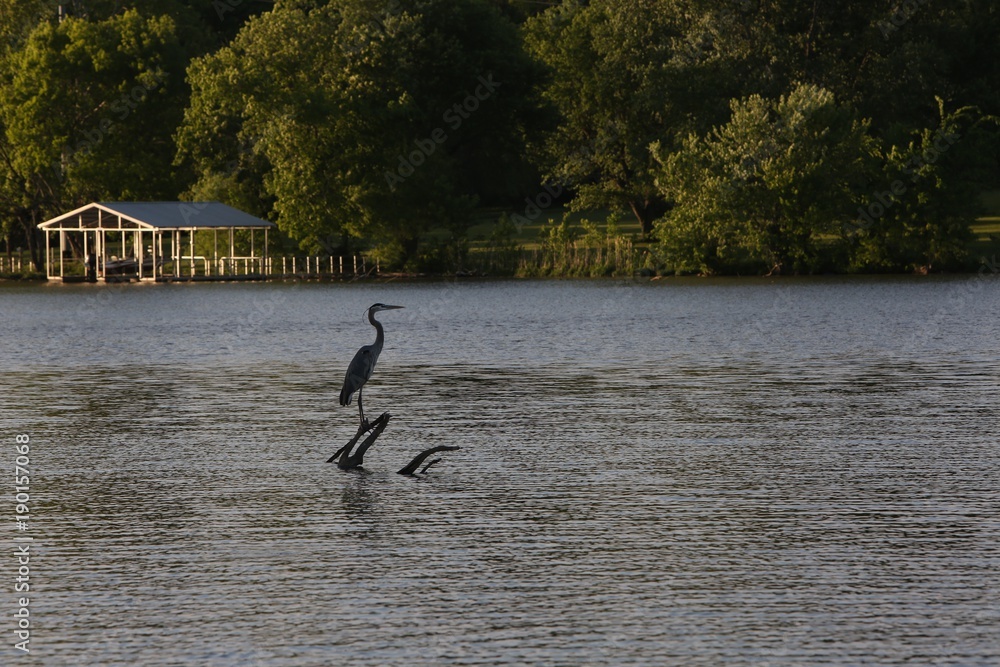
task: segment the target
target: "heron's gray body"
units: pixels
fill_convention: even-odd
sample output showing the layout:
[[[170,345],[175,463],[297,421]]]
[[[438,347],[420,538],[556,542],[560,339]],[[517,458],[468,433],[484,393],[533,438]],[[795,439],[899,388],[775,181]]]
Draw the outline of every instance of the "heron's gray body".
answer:
[[[372,375],[377,361],[383,347],[384,335],[381,327],[379,327],[376,343],[371,345],[366,345],[360,348],[352,360],[346,373],[343,387],[340,396],[340,404],[346,406],[352,404],[353,394],[361,389]]]

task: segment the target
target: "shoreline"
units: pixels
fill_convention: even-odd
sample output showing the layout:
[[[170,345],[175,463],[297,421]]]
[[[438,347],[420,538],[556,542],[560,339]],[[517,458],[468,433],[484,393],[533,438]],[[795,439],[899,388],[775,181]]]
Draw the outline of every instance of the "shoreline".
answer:
[[[644,275],[622,276],[576,276],[572,275],[538,276],[384,273],[377,275],[348,278],[319,276],[241,277],[213,279],[196,278],[150,281],[124,280],[118,281],[50,280],[45,277],[22,277],[0,276],[0,285],[93,286],[161,285],[294,283],[339,284],[348,285],[353,283],[374,284],[388,283],[493,282],[622,282],[641,283],[776,282],[805,282],[903,280],[931,280],[984,277],[1000,274],[1000,265],[982,264],[979,271],[965,271],[920,273],[916,272],[793,274],[763,275],[719,274],[715,275]]]

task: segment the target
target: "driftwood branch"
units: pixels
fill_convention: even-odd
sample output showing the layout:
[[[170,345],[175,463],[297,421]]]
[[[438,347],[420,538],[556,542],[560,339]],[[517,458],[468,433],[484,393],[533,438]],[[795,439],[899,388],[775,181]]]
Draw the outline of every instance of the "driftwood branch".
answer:
[[[344,446],[328,459],[328,463],[336,462],[341,469],[357,468],[362,466],[364,455],[385,429],[391,416],[387,411],[366,427],[360,426],[355,436]],[[353,448],[364,433],[369,433],[365,440],[359,445],[357,450],[352,453]]]
[[[431,448],[426,450],[417,455],[407,466],[398,471],[398,474],[405,475],[414,475],[416,471],[424,460],[428,458],[432,454],[443,451],[453,451],[461,448],[457,446],[442,446]],[[436,459],[427,464],[421,472],[426,472],[427,469],[439,461],[441,459]]]
[[[391,415],[387,412],[381,414],[378,418],[369,424],[360,426],[355,436],[328,459],[326,463],[336,463],[342,469],[352,469],[362,467],[364,455],[382,433],[388,424]],[[426,463],[419,473],[416,472],[428,457],[438,452],[457,450],[461,447],[441,445],[425,450],[419,454],[406,466],[397,473],[410,476],[426,473],[429,468],[440,462],[442,458],[436,458]],[[357,442],[367,433],[367,437],[357,446]]]
[[[439,458],[433,459],[429,462],[420,470],[419,474],[425,474],[429,468],[438,463],[442,460],[440,457]]]

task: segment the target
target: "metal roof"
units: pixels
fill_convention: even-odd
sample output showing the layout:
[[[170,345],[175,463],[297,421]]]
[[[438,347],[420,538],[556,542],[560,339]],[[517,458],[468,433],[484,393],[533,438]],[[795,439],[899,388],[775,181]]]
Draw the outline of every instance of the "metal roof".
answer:
[[[271,228],[277,225],[219,202],[95,202],[48,220],[37,226],[42,229],[154,229],[158,230],[240,228]]]

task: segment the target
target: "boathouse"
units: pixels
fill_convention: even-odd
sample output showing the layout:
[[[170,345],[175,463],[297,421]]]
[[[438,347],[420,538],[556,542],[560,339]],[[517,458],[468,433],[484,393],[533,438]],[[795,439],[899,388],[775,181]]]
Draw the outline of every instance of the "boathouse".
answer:
[[[46,275],[51,280],[154,281],[189,278],[223,278],[239,274],[241,266],[243,277],[269,274],[268,233],[274,224],[219,202],[94,202],[37,225],[45,233],[45,253]],[[201,251],[196,255],[196,237]]]

